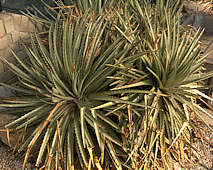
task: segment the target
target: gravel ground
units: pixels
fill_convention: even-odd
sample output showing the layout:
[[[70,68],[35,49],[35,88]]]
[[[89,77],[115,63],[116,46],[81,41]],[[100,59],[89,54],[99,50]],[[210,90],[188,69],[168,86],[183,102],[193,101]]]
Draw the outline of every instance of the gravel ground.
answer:
[[[174,166],[174,170],[213,170],[213,133],[206,127],[200,122],[198,120],[197,124],[199,128],[195,133],[196,139],[192,146],[198,150],[198,154],[194,151],[192,151],[191,159],[193,163],[188,163],[188,167],[184,169],[182,168],[177,164],[177,166]],[[13,155],[12,152],[8,146],[4,144],[0,141],[0,170],[21,170],[22,168],[23,160],[20,158],[22,158],[22,154],[15,153],[17,154]],[[38,169],[34,167],[31,163],[27,163],[26,166],[25,170],[38,170]]]
[[[21,170],[22,168],[23,160],[21,160],[21,154],[13,154],[9,147],[1,142],[0,143],[0,170]],[[26,166],[25,170],[36,170],[36,168],[35,168],[29,163],[27,163]]]
[[[197,149],[198,152],[192,151],[192,161],[196,162],[197,163],[193,166],[190,166],[189,170],[213,170],[213,133],[205,126],[201,122],[197,122],[198,127],[195,133],[195,135],[197,138],[193,144],[192,145],[193,147]]]

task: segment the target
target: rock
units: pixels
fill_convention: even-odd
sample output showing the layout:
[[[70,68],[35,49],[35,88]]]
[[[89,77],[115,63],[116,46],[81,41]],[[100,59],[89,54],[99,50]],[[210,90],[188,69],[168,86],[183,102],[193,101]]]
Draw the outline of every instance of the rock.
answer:
[[[194,26],[195,30],[199,28],[203,29],[204,27],[204,33],[201,38],[200,40],[203,53],[203,55],[207,55],[204,61],[206,70],[208,72],[213,70],[213,12],[212,8],[211,11],[207,10],[206,5],[206,4],[201,2],[196,1],[194,2],[190,0],[184,0],[184,7],[186,11],[183,15],[182,20],[183,20],[182,25],[184,27],[189,25]],[[210,88],[207,92],[206,90],[207,95],[213,98],[213,88]],[[207,84],[208,85],[212,87],[213,83],[213,77],[210,77]],[[213,102],[208,100],[208,104],[213,107]]]
[[[3,170],[19,170],[17,169],[21,170],[22,169],[23,161],[21,158],[24,158],[22,153],[17,153],[13,154],[13,153],[9,147],[0,142],[0,169]],[[33,162],[31,163],[27,163],[25,169],[26,170],[38,170],[38,169],[34,167],[32,163],[35,163]]]
[[[193,26],[198,29],[199,27],[203,28],[204,26],[204,13],[200,12],[196,14],[194,19],[194,23]]]
[[[17,116],[5,114],[1,114],[1,110],[0,112],[0,140],[7,145],[13,147],[15,146],[18,136],[16,133],[11,133],[10,131],[9,135],[10,143],[9,143],[7,135],[7,132],[5,128],[5,125],[13,121],[17,118]]]
[[[4,143],[8,145],[15,146],[15,144],[17,140],[17,135],[13,133],[10,133],[9,137],[10,139],[10,143],[9,145],[7,134],[7,132],[5,128],[5,125],[11,122],[16,119],[17,119],[17,116],[12,115],[8,114],[3,114],[2,115],[1,110],[4,108],[0,107],[0,140]],[[1,86],[0,87],[0,97],[13,97],[14,95],[11,90],[5,87]]]
[[[11,90],[3,86],[0,86],[0,96],[3,97],[14,97],[14,95]]]
[[[182,22],[182,24],[180,25],[184,26],[193,25],[195,19],[195,15],[193,14],[190,15],[187,14],[183,15]]]

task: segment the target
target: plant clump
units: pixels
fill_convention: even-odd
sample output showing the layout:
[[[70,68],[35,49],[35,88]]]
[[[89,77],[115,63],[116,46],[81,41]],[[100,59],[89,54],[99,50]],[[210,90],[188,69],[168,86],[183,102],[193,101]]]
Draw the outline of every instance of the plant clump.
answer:
[[[37,16],[29,11],[27,15],[34,21],[45,25],[47,29],[46,44],[38,33],[32,36],[31,47],[25,47],[28,57],[27,62],[22,61],[14,52],[14,56],[19,63],[20,67],[14,65],[6,60],[2,59],[19,78],[19,82],[17,86],[0,83],[15,91],[17,97],[13,99],[3,99],[0,106],[16,108],[12,111],[4,110],[9,114],[16,114],[20,118],[4,126],[9,131],[14,130],[23,132],[17,143],[16,150],[26,152],[25,156],[24,167],[31,152],[37,157],[36,166],[51,169],[72,169],[81,168],[127,169],[135,169],[170,168],[172,159],[183,165],[187,159],[193,137],[194,124],[190,119],[191,110],[202,120],[201,112],[208,114],[195,100],[206,97],[201,90],[206,87],[202,81],[212,76],[212,72],[203,73],[202,68],[205,57],[201,55],[201,49],[198,42],[200,30],[194,35],[190,32],[184,32],[180,25],[180,12],[182,8],[181,2],[159,0],[152,2],[148,0],[107,1],[97,1],[96,5],[88,1],[80,1],[76,4],[71,0],[64,3],[56,0],[57,7],[46,6],[48,12],[47,16],[41,13]]]

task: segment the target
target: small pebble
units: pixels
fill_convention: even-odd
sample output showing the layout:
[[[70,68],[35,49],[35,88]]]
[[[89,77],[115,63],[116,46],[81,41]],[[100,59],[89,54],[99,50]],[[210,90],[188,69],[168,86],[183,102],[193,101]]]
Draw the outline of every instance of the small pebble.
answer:
[[[8,146],[4,144],[0,141],[0,170],[22,170],[23,160],[22,161],[21,156],[20,154],[16,154],[14,155]],[[36,169],[32,164],[28,163],[27,162],[25,169],[26,170],[36,170]]]

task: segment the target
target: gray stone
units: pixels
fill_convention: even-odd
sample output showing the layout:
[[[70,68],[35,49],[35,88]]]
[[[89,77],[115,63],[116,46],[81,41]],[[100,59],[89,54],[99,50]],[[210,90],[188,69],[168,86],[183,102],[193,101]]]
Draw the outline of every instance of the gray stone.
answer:
[[[0,61],[0,73],[4,72],[4,63],[3,65],[2,61]]]
[[[0,50],[0,55],[5,58],[6,58],[12,55],[11,49],[10,48],[6,48],[2,50]],[[12,48],[12,45],[11,46]]]
[[[38,24],[40,23],[36,24],[36,29],[37,27],[38,32],[40,32],[44,31],[44,27],[40,24]]]
[[[204,23],[205,31],[204,36],[213,36],[213,15],[205,15],[204,18]]]
[[[21,25],[20,23],[18,31],[23,32],[29,32],[28,25],[29,21],[28,17],[24,16],[22,16],[21,19]]]
[[[207,63],[208,63],[212,65],[213,63],[213,42],[209,42],[209,44],[204,50],[204,54],[206,54],[207,55],[205,61]]]
[[[4,17],[4,21],[6,32],[9,33],[10,33],[14,31],[14,26],[13,17],[9,15],[7,15]]]
[[[199,27],[203,28],[204,26],[204,13],[200,12],[196,14],[194,19],[194,23],[193,26],[198,29]]]
[[[13,43],[18,42],[16,41],[20,40],[20,33],[16,31],[15,31],[11,33],[12,37]]]
[[[195,17],[195,15],[194,14],[190,15],[186,14],[188,15],[185,15],[183,20],[182,25],[183,26],[193,25]]]
[[[212,71],[213,71],[213,16],[211,15],[204,15],[203,21],[205,21],[202,23],[205,30],[204,34],[201,39],[204,55],[208,55],[207,56],[205,59],[205,67],[207,72]],[[213,98],[213,88],[212,88],[207,91],[209,92],[207,92],[210,97]],[[210,77],[208,81],[208,85],[211,86],[213,85],[213,77]],[[208,100],[208,104],[211,106],[213,106],[213,102]]]
[[[14,23],[14,27],[15,31],[19,31],[19,28],[21,24],[22,15],[14,14],[12,14]]]
[[[7,88],[3,86],[0,86],[0,96],[3,97],[14,97],[14,95],[11,90],[12,89]]]
[[[4,50],[0,50],[0,56],[3,57],[4,55]]]
[[[17,120],[17,116],[6,114],[4,114],[0,113],[0,140],[4,143],[10,146],[15,146],[15,145],[17,138],[17,134],[13,133],[10,133],[9,138],[10,139],[8,142],[7,131],[5,128],[5,124],[6,125],[11,122],[15,120],[16,118]],[[0,111],[1,113],[1,109]]]
[[[29,39],[30,35],[29,32],[20,32],[19,34],[21,39],[25,39],[23,40]]]
[[[0,20],[0,38],[4,36],[6,34],[5,31],[4,25],[2,20]]]
[[[29,32],[35,32],[36,30],[35,24],[30,21],[29,20],[28,27]]]
[[[5,128],[5,125],[15,120],[16,118],[17,120],[17,116],[8,114],[3,114],[2,115],[1,110],[4,108],[0,107],[0,140],[4,143],[8,145],[14,146],[17,139],[17,134],[12,133],[11,132],[9,136],[10,142],[8,142],[8,138],[7,131]],[[0,87],[0,97],[13,97],[14,95],[11,91],[11,90],[5,87],[1,86]]]
[[[5,35],[4,37],[0,38],[0,50],[7,48],[9,47],[7,46],[11,46],[12,42],[12,39],[10,34]]]

